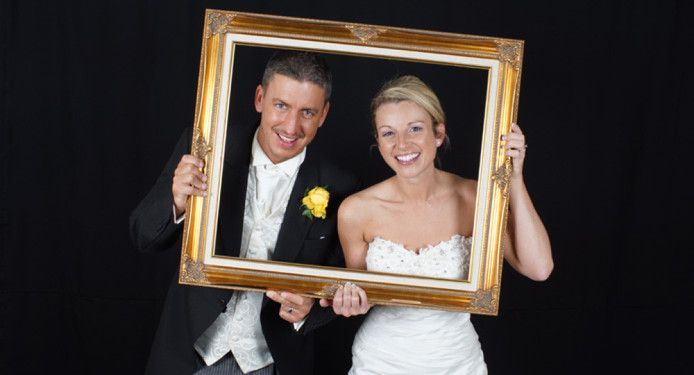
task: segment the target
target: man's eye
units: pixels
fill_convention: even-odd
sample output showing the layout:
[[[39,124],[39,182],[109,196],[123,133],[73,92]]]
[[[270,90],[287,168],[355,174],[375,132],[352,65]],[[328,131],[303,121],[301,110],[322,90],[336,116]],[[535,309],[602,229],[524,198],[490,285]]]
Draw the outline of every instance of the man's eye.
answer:
[[[287,107],[285,103],[279,102],[274,104],[275,108],[280,109],[286,109],[286,107]]]
[[[303,116],[306,118],[311,118],[316,114],[313,111],[309,110],[304,110],[303,112]]]

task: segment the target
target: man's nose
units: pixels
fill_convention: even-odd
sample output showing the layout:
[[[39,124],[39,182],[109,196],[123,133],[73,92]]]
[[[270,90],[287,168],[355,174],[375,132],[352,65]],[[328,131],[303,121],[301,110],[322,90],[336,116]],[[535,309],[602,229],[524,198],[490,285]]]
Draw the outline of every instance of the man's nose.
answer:
[[[298,132],[300,125],[300,117],[299,119],[300,113],[298,112],[290,112],[285,119],[285,130],[288,134],[292,135]]]

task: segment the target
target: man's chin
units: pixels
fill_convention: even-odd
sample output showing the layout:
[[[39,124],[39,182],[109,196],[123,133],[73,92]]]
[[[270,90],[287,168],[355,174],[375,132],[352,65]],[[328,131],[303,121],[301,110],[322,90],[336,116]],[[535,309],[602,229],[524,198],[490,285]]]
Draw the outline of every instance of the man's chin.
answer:
[[[285,147],[277,147],[272,151],[278,160],[278,163],[288,160],[301,153],[302,149],[300,145],[297,144],[289,148]]]

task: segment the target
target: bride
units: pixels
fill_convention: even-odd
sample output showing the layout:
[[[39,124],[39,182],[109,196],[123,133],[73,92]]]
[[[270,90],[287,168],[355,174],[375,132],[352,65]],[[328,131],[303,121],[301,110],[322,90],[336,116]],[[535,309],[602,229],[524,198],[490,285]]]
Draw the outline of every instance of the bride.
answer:
[[[347,267],[433,277],[462,278],[470,251],[477,182],[437,169],[434,162],[438,148],[447,142],[444,113],[437,97],[427,85],[414,76],[403,76],[385,84],[372,101],[371,108],[374,130],[380,154],[396,175],[345,199],[338,211],[338,229]],[[365,292],[352,283],[338,289],[331,304],[336,314],[348,317],[370,312],[355,339],[352,350],[353,364],[350,374],[404,374],[409,373],[444,374],[486,374],[487,370],[479,342],[468,313],[401,307],[377,306],[372,309]],[[523,180],[522,169],[526,148],[525,139],[519,127],[513,123],[511,132],[502,137],[506,154],[512,158],[513,171],[510,183],[510,201],[509,230],[504,239],[504,257],[515,270],[534,280],[545,280],[552,271],[553,263],[548,235],[530,199]]]

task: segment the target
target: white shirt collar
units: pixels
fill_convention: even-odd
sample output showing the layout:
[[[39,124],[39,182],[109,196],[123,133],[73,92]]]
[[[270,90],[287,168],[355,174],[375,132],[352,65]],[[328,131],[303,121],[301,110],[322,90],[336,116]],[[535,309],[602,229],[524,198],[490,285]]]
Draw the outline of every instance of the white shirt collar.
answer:
[[[261,148],[257,139],[259,129],[258,127],[253,138],[252,149],[252,159],[251,166],[261,166],[274,165],[278,168],[285,174],[288,176],[292,176],[300,166],[305,159],[306,147],[297,155],[283,162],[276,164],[272,162]]]

